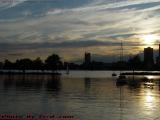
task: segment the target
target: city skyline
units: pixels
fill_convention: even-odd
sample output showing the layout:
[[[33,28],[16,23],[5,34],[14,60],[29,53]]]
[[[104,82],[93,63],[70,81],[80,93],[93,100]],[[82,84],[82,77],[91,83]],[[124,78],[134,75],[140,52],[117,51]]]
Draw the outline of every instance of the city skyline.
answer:
[[[158,50],[158,46],[157,45],[160,41],[160,24],[159,20],[160,16],[159,12],[160,6],[160,0],[150,0],[152,1],[144,0],[98,0],[69,0],[71,1],[63,0],[45,0],[45,2],[42,0],[38,0],[34,1],[30,0],[0,0],[0,52],[1,60],[7,59],[14,60],[18,58],[33,58],[39,56],[43,59],[50,54],[55,53],[59,54],[64,61],[74,61],[78,60],[83,57],[85,52],[89,52],[94,53],[96,57],[100,56],[102,59],[106,57],[113,60],[115,55],[117,60],[118,59],[120,47],[120,42],[123,41],[124,45],[124,55],[137,54],[143,51],[144,48],[150,46]]]

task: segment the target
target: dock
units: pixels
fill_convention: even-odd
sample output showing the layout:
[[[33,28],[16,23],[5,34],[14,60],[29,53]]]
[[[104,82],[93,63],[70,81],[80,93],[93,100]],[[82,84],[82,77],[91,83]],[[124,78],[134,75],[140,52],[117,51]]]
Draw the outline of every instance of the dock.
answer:
[[[121,75],[147,75],[160,76],[160,72],[123,72],[125,73],[121,73]]]

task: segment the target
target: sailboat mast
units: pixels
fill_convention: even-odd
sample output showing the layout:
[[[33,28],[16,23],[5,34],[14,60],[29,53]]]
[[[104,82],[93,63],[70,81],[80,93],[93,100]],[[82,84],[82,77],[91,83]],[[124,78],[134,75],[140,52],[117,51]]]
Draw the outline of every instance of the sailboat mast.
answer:
[[[123,62],[123,43],[121,39],[121,52],[120,57],[120,61]]]
[[[121,45],[120,56],[120,65],[121,69],[120,70],[120,75],[122,72],[123,67],[122,69],[123,66],[123,43],[121,39],[120,47]]]

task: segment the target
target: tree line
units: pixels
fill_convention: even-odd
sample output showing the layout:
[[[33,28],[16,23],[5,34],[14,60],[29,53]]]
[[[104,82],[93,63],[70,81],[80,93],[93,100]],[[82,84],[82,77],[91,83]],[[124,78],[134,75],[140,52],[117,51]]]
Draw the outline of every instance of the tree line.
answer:
[[[6,60],[3,61],[5,62],[1,62],[0,65],[1,69],[8,70],[54,70],[61,69],[63,68],[63,64],[60,57],[58,55],[54,54],[53,54],[49,56],[48,56],[46,60],[42,61],[40,57],[35,58],[37,59],[32,60],[28,58],[18,59],[14,62],[12,62],[6,59]]]
[[[139,55],[137,55],[133,56],[126,61],[120,61],[109,63],[99,62],[95,61],[91,61],[91,62],[86,64],[84,61],[82,64],[70,63],[66,62],[62,62],[60,56],[56,54],[51,54],[53,55],[48,56],[43,62],[40,57],[35,58],[37,59],[32,60],[28,58],[18,59],[14,62],[12,62],[6,59],[4,62],[0,62],[0,68],[4,70],[41,70],[54,70],[52,71],[61,70],[66,70],[67,67],[72,70],[123,70],[134,70],[132,69],[138,70],[142,70],[146,69],[144,62],[141,59]],[[157,69],[158,71],[160,67],[156,65],[155,65],[151,68],[153,69]]]

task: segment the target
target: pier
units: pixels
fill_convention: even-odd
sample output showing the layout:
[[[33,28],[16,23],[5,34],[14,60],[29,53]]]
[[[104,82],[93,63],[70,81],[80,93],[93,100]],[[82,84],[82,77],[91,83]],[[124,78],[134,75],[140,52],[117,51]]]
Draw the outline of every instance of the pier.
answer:
[[[125,72],[121,73],[121,75],[147,75],[160,76],[160,72]]]

